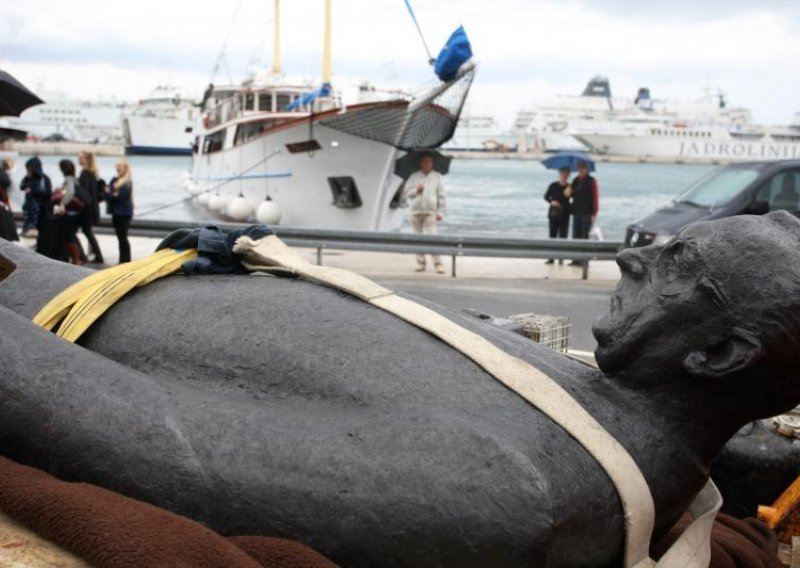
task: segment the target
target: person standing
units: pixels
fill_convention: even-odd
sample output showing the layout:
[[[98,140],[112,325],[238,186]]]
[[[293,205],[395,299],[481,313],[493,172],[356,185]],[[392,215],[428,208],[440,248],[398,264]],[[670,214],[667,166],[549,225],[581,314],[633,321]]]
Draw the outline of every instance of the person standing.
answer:
[[[406,199],[410,199],[411,225],[415,233],[437,234],[437,224],[443,220],[445,209],[445,190],[441,173],[435,171],[433,157],[429,155],[423,155],[420,160],[420,169],[409,177],[404,186],[404,194]],[[431,255],[437,273],[444,274],[444,270],[440,255]],[[418,254],[416,271],[421,272],[426,270],[426,259],[424,254]]]
[[[62,258],[58,236],[58,223],[53,214],[52,191],[52,184],[50,179],[43,171],[41,160],[35,156],[25,162],[26,174],[20,183],[20,189],[26,193],[24,206],[26,223],[23,229],[23,236],[29,235],[33,236],[32,232],[35,228],[36,238],[36,251],[40,254],[59,260]]]
[[[10,241],[15,241],[20,240],[17,233],[16,224],[13,215],[8,194],[11,188],[11,179],[8,172],[12,169],[13,165],[10,159],[4,159],[0,168],[0,238]]]
[[[548,212],[549,232],[549,238],[567,238],[569,230],[570,210],[570,204],[568,194],[570,168],[564,167],[559,169],[559,178],[556,182],[551,183],[546,192],[544,198],[550,205]],[[553,264],[555,259],[546,260],[546,264]],[[563,264],[563,260],[559,259],[559,264]]]
[[[128,239],[128,232],[133,214],[133,188],[130,167],[127,161],[121,160],[116,165],[116,176],[110,181],[106,195],[109,202],[112,221],[119,244],[119,263],[131,262],[130,245]]]
[[[56,206],[57,213],[60,217],[60,241],[66,251],[71,264],[80,265],[84,263],[81,259],[81,249],[77,237],[77,232],[81,217],[86,207],[87,196],[78,183],[75,176],[75,164],[70,160],[63,159],[59,163],[59,168],[65,178],[61,191],[61,201]]]
[[[80,226],[83,233],[86,237],[89,245],[89,250],[93,257],[87,261],[103,264],[104,260],[97,240],[93,232],[93,226],[99,222],[100,216],[98,185],[99,174],[94,153],[82,150],[79,154],[79,162],[81,170],[78,182],[90,200],[85,206],[80,219]]]
[[[596,221],[599,208],[599,187],[596,179],[589,174],[587,162],[581,161],[578,165],[578,174],[573,180],[567,192],[571,199],[571,211],[573,226],[572,239],[588,239],[592,226]],[[582,265],[581,261],[572,261],[570,265]]]
[[[12,169],[13,165],[10,159],[4,159],[2,162],[2,166],[0,169],[0,202],[10,207],[9,193],[11,186],[11,180],[8,172]]]

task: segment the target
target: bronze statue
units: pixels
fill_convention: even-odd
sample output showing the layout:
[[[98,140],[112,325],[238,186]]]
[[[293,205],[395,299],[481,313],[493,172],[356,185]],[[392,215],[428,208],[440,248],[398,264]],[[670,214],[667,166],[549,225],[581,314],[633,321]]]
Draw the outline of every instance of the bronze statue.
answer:
[[[261,534],[298,539],[345,566],[538,566],[619,565],[624,541],[622,510],[614,486],[590,455],[557,425],[450,347],[395,317],[342,293],[300,280],[267,276],[172,276],[136,290],[93,325],[77,347],[33,325],[29,320],[52,296],[88,272],[44,259],[13,245],[1,243],[0,282],[3,370],[0,380],[0,454],[67,479],[94,483],[184,514],[224,534]],[[793,374],[800,355],[800,221],[782,212],[760,217],[744,216],[692,225],[667,244],[623,251],[618,260],[623,274],[607,315],[595,324],[600,373],[513,334],[447,308],[419,301],[547,373],[574,396],[634,457],[648,481],[656,507],[656,538],[670,528],[706,481],[711,460],[739,427],[755,418],[781,413],[800,402],[800,383]]]

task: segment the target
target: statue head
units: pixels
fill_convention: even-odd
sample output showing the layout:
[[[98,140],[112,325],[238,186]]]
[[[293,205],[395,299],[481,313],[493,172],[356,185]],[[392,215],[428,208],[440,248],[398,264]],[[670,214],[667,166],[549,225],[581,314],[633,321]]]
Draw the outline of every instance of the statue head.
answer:
[[[800,402],[800,381],[794,369],[800,361],[800,219],[779,210],[764,216],[739,216],[691,225],[665,244],[624,250],[617,256],[622,276],[612,299],[610,313],[594,322],[593,332],[598,342],[597,361],[604,373],[618,376],[632,384],[653,385],[684,380],[697,381],[760,381],[759,389],[783,393],[786,398],[775,413]]]

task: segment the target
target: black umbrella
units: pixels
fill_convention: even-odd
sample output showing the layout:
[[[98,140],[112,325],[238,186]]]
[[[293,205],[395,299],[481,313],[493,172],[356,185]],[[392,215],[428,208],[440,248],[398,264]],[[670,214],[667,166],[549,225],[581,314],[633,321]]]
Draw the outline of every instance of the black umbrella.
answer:
[[[419,170],[419,165],[421,157],[427,155],[433,158],[434,164],[434,170],[444,175],[448,173],[452,158],[434,150],[427,151],[411,151],[395,161],[394,174],[405,180],[413,173]]]
[[[0,71],[0,116],[18,116],[26,109],[30,107],[44,102],[40,98],[5,71]]]

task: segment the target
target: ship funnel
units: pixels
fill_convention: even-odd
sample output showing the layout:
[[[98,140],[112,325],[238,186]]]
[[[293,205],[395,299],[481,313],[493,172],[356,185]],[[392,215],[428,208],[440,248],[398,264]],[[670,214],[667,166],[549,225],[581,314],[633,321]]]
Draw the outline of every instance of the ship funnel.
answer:
[[[607,77],[598,75],[590,79],[581,96],[592,97],[597,97],[612,98],[609,79]]]
[[[653,104],[649,88],[643,87],[639,88],[634,103],[637,107],[643,110],[652,110]]]

